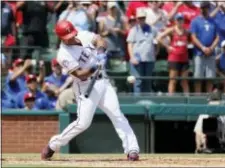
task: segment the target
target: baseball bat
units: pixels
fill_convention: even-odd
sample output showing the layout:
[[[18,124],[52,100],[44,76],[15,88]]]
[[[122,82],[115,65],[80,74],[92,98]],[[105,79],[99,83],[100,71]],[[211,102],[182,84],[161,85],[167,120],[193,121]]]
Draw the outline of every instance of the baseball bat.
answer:
[[[98,77],[99,77],[100,69],[98,69],[91,80],[90,84],[89,84],[87,89],[84,95],[86,99],[87,98],[89,97],[91,92]]]

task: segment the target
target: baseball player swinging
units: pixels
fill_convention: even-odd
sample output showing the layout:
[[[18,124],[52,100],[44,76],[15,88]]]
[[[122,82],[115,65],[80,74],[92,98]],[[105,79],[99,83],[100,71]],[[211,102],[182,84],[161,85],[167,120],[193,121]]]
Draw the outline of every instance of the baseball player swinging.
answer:
[[[69,21],[62,20],[57,23],[55,29],[56,35],[63,41],[57,55],[57,61],[68,73],[74,77],[73,89],[76,96],[77,106],[77,119],[66,127],[62,133],[51,138],[48,144],[43,150],[41,154],[42,160],[50,160],[56,150],[57,151],[62,146],[66,145],[73,138],[88,128],[91,124],[96,108],[98,107],[105,112],[112,122],[114,127],[122,142],[125,154],[127,154],[128,160],[135,161],[139,159],[139,146],[135,135],[127,120],[120,109],[118,99],[116,94],[108,79],[105,78],[105,74],[101,62],[100,64],[96,58],[98,53],[98,47],[106,47],[97,45],[103,41],[101,37],[92,33],[78,32]],[[90,92],[86,95],[89,86],[92,81],[94,74],[96,80]]]

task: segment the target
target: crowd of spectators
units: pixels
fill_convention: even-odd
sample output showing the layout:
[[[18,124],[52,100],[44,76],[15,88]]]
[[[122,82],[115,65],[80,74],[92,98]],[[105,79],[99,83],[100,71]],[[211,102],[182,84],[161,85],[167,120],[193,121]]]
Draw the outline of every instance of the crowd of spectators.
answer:
[[[160,59],[167,59],[170,80],[168,86],[168,91],[171,95],[177,91],[176,86],[178,82],[175,78],[179,76],[186,78],[190,75],[190,62],[194,62],[193,78],[206,78],[225,77],[225,2],[170,1],[171,2],[155,1],[96,1],[92,0],[78,1],[6,1],[1,1],[1,43],[3,47],[1,55],[2,74],[7,74],[5,89],[1,90],[2,94],[2,108],[52,109],[56,107],[59,95],[65,91],[64,97],[68,96],[72,99],[70,87],[73,80],[65,74],[54,58],[51,62],[51,69],[52,73],[48,77],[45,72],[46,67],[42,61],[36,63],[39,67],[39,73],[35,74],[32,70],[34,63],[32,59],[33,49],[28,48],[19,55],[13,56],[11,46],[36,46],[48,49],[48,48],[57,49],[60,43],[59,39],[54,46],[49,46],[49,36],[47,28],[49,21],[54,17],[58,20],[68,20],[80,31],[90,31],[100,34],[107,42],[107,52],[110,57],[118,57],[126,60],[130,68],[130,74],[137,77],[152,76],[155,68],[156,61]],[[137,79],[133,86],[134,93],[147,92],[154,92],[152,85],[152,80],[143,80]],[[212,80],[207,80],[205,86],[200,79],[194,82],[194,89],[196,93],[201,93],[205,89],[206,92],[212,92],[213,88],[213,84]],[[184,93],[190,93],[190,85],[188,80],[184,79],[180,83]],[[18,31],[22,32],[22,41],[18,41]],[[224,86],[225,80],[219,82]]]

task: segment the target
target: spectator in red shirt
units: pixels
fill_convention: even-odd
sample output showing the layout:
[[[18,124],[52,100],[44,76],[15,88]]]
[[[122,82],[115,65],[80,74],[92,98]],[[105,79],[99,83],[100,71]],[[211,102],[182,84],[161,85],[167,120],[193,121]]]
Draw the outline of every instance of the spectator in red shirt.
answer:
[[[130,1],[128,4],[126,12],[126,15],[129,17],[133,15],[134,16],[136,16],[136,12],[138,8],[145,8],[149,7],[149,2],[147,1]]]
[[[172,78],[176,78],[177,76],[188,77],[189,62],[188,57],[188,50],[187,46],[188,46],[189,33],[183,28],[184,17],[181,13],[177,13],[175,17],[175,26],[172,27],[167,29],[158,37],[158,41],[167,49],[169,54],[168,58],[169,66],[169,77]],[[176,79],[170,79],[169,83],[168,90],[169,93],[173,93],[176,91],[176,87],[177,81]],[[186,80],[182,80],[181,83],[182,88],[184,93],[188,93],[189,92],[189,88],[188,81]],[[170,36],[171,38],[171,44],[169,45],[164,42],[163,38],[167,37],[165,36]]]

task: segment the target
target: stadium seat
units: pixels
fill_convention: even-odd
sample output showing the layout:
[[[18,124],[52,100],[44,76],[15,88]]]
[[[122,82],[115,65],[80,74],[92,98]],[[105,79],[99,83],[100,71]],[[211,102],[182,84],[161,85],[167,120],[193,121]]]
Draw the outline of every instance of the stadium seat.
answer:
[[[158,73],[156,72],[167,72],[168,70],[168,64],[167,60],[159,60],[155,62],[155,65],[154,72]]]
[[[109,76],[121,77],[125,77],[129,75],[129,70],[127,62],[123,60],[120,58],[109,58],[106,64],[106,71]],[[126,77],[125,79],[113,79],[114,82],[117,89],[117,91],[121,92],[126,91],[128,90],[128,86],[126,81]]]

